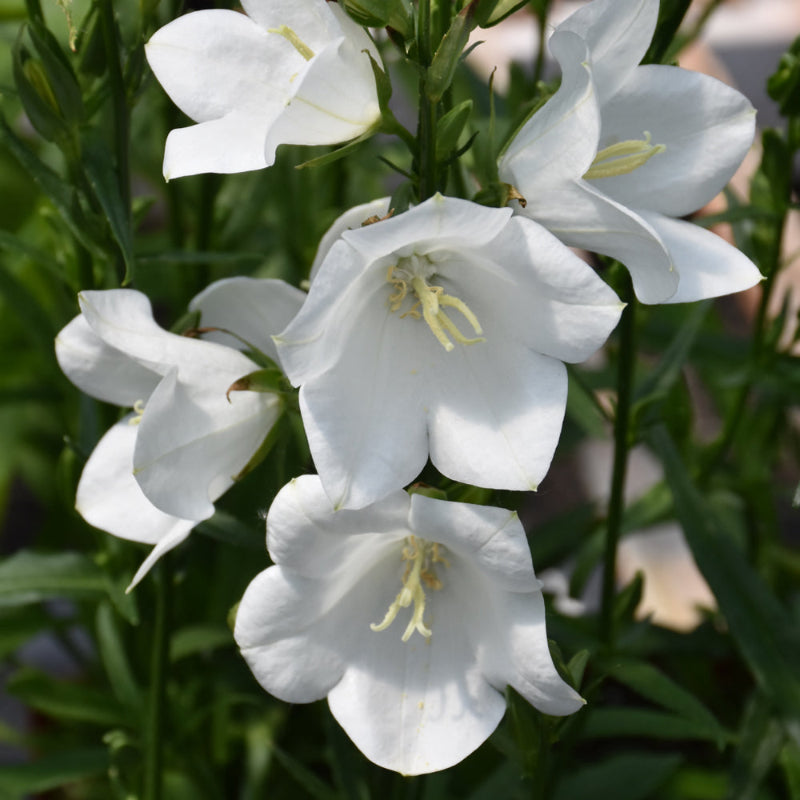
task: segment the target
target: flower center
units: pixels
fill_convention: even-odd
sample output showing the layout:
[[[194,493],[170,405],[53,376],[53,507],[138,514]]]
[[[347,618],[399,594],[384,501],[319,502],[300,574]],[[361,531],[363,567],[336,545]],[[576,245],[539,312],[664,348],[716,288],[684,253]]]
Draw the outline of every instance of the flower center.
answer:
[[[624,175],[632,172],[646,163],[651,157],[666,150],[666,146],[662,144],[651,145],[651,133],[645,131],[643,140],[626,140],[607,147],[598,152],[590,168],[583,177],[588,180]]]
[[[391,312],[396,312],[400,309],[409,293],[409,286],[417,300],[410,309],[401,314],[401,318],[410,317],[417,319],[423,318],[439,343],[449,352],[454,349],[454,344],[449,337],[462,344],[468,345],[486,341],[480,324],[474,313],[461,299],[444,293],[443,287],[429,285],[426,279],[434,273],[429,262],[427,271],[421,268],[422,259],[417,256],[411,256],[388,268],[386,279],[395,289],[388,299]],[[468,338],[464,336],[442,308],[453,308],[464,316],[478,336],[474,338]]]
[[[403,586],[380,623],[370,625],[371,630],[378,632],[387,629],[395,619],[400,609],[409,607],[413,601],[414,609],[411,618],[402,636],[402,641],[406,643],[416,629],[427,641],[433,633],[423,622],[426,600],[423,584],[431,590],[438,591],[443,585],[436,573],[435,564],[440,563],[446,568],[450,566],[449,561],[441,555],[444,549],[442,545],[409,535],[406,539],[406,545],[402,551],[402,559],[407,562],[402,579]]]
[[[305,44],[293,30],[284,24],[276,28],[271,28],[267,29],[268,33],[275,33],[281,36],[291,43],[292,45],[306,61],[310,61],[315,55],[314,51],[306,44]]]

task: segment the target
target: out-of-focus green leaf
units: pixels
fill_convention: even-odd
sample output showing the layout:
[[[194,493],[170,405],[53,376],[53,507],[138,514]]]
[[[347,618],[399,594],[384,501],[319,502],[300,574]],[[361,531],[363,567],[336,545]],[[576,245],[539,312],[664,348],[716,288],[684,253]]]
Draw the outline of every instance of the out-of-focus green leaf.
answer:
[[[684,717],[658,711],[636,708],[599,708],[592,711],[585,726],[584,734],[588,739],[626,737],[631,738],[665,740],[706,740],[718,743],[718,732],[700,725]]]
[[[786,735],[781,722],[777,719],[769,701],[760,693],[756,693],[750,700],[745,710],[740,727],[740,743],[735,753],[731,773],[730,797],[740,800],[755,800],[763,796],[760,791],[779,756],[786,740]]]
[[[642,60],[644,64],[669,62],[678,54],[675,45],[675,36],[691,3],[691,0],[661,0],[659,10],[657,26],[647,52]]]
[[[513,13],[524,6],[529,0],[481,0],[478,5],[477,9],[476,18],[477,25],[482,28],[486,28],[494,26]]]
[[[800,115],[800,37],[798,37],[781,57],[778,68],[774,74],[769,77],[767,84],[767,90],[771,98],[778,103],[781,115],[786,116]]]
[[[55,679],[44,673],[31,669],[24,668],[14,673],[8,681],[7,686],[9,692],[32,708],[58,720],[90,723],[102,726],[113,727],[123,726],[130,721],[128,712],[107,692]]]
[[[703,737],[713,739],[720,746],[732,738],[731,733],[724,729],[703,703],[655,667],[643,661],[623,660],[615,659],[606,665],[607,673],[616,680],[632,689],[643,697],[658,704],[692,724]]]
[[[800,645],[796,628],[769,589],[733,544],[715,511],[692,484],[672,439],[663,427],[656,427],[648,437],[664,467],[666,479],[673,492],[676,513],[697,564],[712,590],[729,625],[731,634],[762,691],[774,704],[796,741],[800,741],[800,674],[796,666],[800,663]]]
[[[169,658],[173,662],[195,654],[208,652],[223,647],[230,647],[234,644],[230,629],[224,625],[214,625],[208,624],[188,627],[177,630],[171,637]]]
[[[107,601],[99,605],[96,616],[97,640],[101,658],[112,689],[118,700],[129,708],[137,710],[141,709],[142,696],[133,674],[126,652],[124,643],[119,631],[112,607]]]
[[[340,800],[339,794],[319,778],[317,774],[308,768],[301,762],[283,750],[273,745],[272,750],[274,757],[294,780],[307,792],[308,796],[314,800]]]
[[[789,793],[792,800],[800,800],[800,747],[793,740],[789,740],[784,746],[779,757],[779,761],[782,768]]]
[[[0,791],[4,800],[22,800],[33,792],[45,792],[76,781],[103,774],[108,768],[108,755],[105,748],[88,748],[57,753],[39,758],[29,763],[0,766]]]
[[[60,176],[42,162],[14,132],[0,114],[0,143],[4,144],[57,209],[77,240],[87,248],[96,253],[97,249],[89,232],[97,229],[91,224],[80,206],[75,189],[63,181]]]
[[[656,790],[675,773],[682,761],[680,756],[671,754],[657,755],[646,753],[626,753],[611,757],[598,764],[583,764],[572,773],[566,776],[556,790],[552,800],[585,800],[592,797],[619,800],[642,800],[655,797]]]
[[[57,597],[96,597],[106,593],[105,577],[101,570],[85,556],[71,552],[48,554],[21,551],[0,563],[0,606],[23,605]]]
[[[580,426],[582,430],[590,436],[599,438],[604,436],[608,429],[609,420],[607,419],[589,387],[584,384],[575,368],[569,365],[568,370],[567,416]]]

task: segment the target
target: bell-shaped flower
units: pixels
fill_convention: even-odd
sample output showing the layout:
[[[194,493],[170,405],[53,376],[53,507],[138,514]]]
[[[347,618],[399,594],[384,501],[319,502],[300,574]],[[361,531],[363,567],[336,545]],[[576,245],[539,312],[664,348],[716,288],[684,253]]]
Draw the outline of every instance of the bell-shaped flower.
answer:
[[[274,359],[277,355],[269,334],[285,326],[306,296],[281,281],[238,278],[215,283],[193,300],[190,308],[200,312],[203,325],[219,327],[236,334],[216,333],[217,338],[226,337],[231,345],[170,334],[155,323],[148,297],[134,290],[84,291],[79,297],[81,313],[60,332],[56,340],[56,354],[62,370],[73,383],[94,398],[135,409],[106,433],[87,461],[78,486],[76,508],[89,523],[120,538],[156,545],[134,579],[133,586],[162,554],[184,540],[197,522],[213,515],[213,502],[224,493],[253,459],[280,414],[281,401],[277,393],[229,390],[238,381],[261,367],[239,350],[251,347]]]
[[[301,703],[327,698],[332,714],[364,755],[378,765],[410,776],[445,769],[466,757],[492,733],[506,710],[502,692],[508,684],[546,715],[567,715],[582,707],[582,699],[557,673],[548,650],[544,604],[523,529],[516,514],[503,509],[443,501],[399,490],[359,511],[335,511],[317,476],[304,476],[283,487],[267,515],[267,544],[274,565],[255,577],[238,607],[234,636],[256,678],[266,690],[286,702]]]
[[[646,303],[687,302],[747,289],[761,279],[758,270],[747,257],[716,235],[680,219],[704,206],[726,185],[747,152],[754,136],[755,112],[746,97],[714,78],[673,66],[638,65],[650,43],[658,15],[658,0],[593,0],[560,24],[550,39],[550,49],[562,67],[563,79],[557,94],[525,123],[499,160],[500,179],[513,185],[527,202],[517,210],[545,226],[566,243],[616,258],[629,268],[637,298]]]
[[[437,195],[405,213],[358,228],[344,231],[319,262],[306,303],[287,329],[275,338],[282,364],[292,384],[300,386],[300,407],[312,454],[323,484],[337,507],[359,508],[413,481],[430,457],[439,471],[454,479],[483,487],[534,490],[547,471],[559,436],[565,408],[567,380],[563,361],[583,361],[603,344],[622,311],[618,298],[588,266],[539,225],[510,211]]]
[[[259,169],[272,165],[278,144],[320,145],[342,142],[358,137],[378,125],[380,112],[370,54],[380,64],[379,55],[365,31],[350,19],[336,2],[321,0],[241,0],[246,14],[218,8],[194,12],[178,18],[155,33],[146,46],[146,57],[156,77],[179,108],[199,124],[171,131],[167,139],[163,168],[165,179],[207,172],[232,173]]]

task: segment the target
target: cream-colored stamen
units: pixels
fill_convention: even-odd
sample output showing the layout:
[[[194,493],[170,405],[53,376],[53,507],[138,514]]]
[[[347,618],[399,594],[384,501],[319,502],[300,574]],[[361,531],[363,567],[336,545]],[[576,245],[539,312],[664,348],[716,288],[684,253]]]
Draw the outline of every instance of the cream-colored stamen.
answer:
[[[400,270],[395,266],[389,266],[386,279],[394,287],[394,291],[388,298],[390,310],[394,313],[400,309],[409,292],[409,282],[417,301],[409,310],[401,314],[401,318],[410,317],[417,319],[423,318],[438,341],[448,352],[455,349],[450,337],[461,344],[469,345],[485,341],[482,328],[476,316],[466,303],[459,298],[444,293],[443,286],[432,286],[419,274],[409,275],[404,269]],[[442,308],[453,308],[462,314],[478,336],[474,338],[465,337],[454,323],[446,314]],[[401,278],[398,273],[407,276]]]
[[[311,60],[315,54],[313,50],[301,40],[298,36],[292,29],[285,25],[282,25],[277,28],[273,28],[267,29],[269,33],[275,33],[281,36],[291,43],[292,45],[306,61]]]
[[[423,584],[431,590],[438,591],[443,585],[434,568],[434,564],[439,563],[449,568],[449,562],[441,553],[442,546],[437,543],[428,542],[411,535],[406,539],[407,544],[402,551],[402,557],[407,563],[402,579],[403,586],[380,623],[370,625],[371,630],[378,632],[387,629],[396,618],[400,609],[409,607],[413,601],[414,607],[411,618],[402,636],[402,641],[407,642],[416,629],[425,639],[431,638],[432,632],[423,622],[426,600]]]
[[[140,424],[143,414],[145,410],[145,406],[144,401],[140,399],[135,402],[133,406],[133,409],[136,415],[129,420],[129,425],[135,426]]]
[[[651,145],[651,133],[644,131],[644,140],[626,140],[602,149],[595,158],[591,167],[584,175],[585,179],[596,179],[629,174],[646,163],[652,157],[666,150],[666,146],[662,144]]]

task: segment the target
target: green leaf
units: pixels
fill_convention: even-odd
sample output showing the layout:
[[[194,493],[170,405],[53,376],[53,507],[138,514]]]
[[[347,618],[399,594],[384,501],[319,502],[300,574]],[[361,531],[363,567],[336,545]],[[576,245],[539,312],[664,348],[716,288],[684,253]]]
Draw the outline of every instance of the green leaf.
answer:
[[[438,102],[450,86],[471,32],[476,27],[475,10],[478,0],[473,0],[455,16],[447,32],[439,45],[427,70],[427,75],[425,83],[425,92],[429,100],[433,102]]]
[[[677,755],[654,755],[646,753],[626,753],[611,757],[598,764],[583,764],[581,769],[567,775],[561,782],[553,796],[553,800],[585,800],[593,797],[617,800],[648,800],[656,796],[656,790],[672,776],[681,764],[682,758]]]
[[[718,732],[697,724],[687,718],[663,712],[637,708],[599,708],[592,711],[585,726],[584,735],[588,739],[627,737],[661,740],[707,740],[719,744]]]
[[[98,606],[96,617],[97,640],[101,658],[112,689],[118,700],[127,707],[137,710],[141,710],[142,694],[133,675],[133,672],[126,654],[124,642],[120,634],[115,616],[111,606],[107,601]]]
[[[478,5],[476,16],[477,25],[482,28],[488,28],[494,26],[513,13],[524,6],[530,0],[482,0]]]
[[[373,136],[377,130],[371,129],[346,144],[320,156],[298,164],[295,168],[299,170],[324,166],[337,161],[349,155],[356,150],[365,141]]]
[[[232,647],[234,643],[230,629],[226,626],[209,624],[192,626],[179,629],[171,636],[169,659],[174,662],[195,654],[206,653],[224,647]]]
[[[789,741],[785,745],[779,757],[779,761],[782,768],[789,793],[792,800],[800,800],[800,747],[793,741]]]
[[[762,691],[773,703],[795,740],[800,742],[800,676],[796,667],[800,660],[800,646],[796,627],[760,577],[747,562],[741,552],[732,542],[718,515],[691,482],[672,439],[663,427],[656,427],[648,438],[664,467],[666,479],[673,493],[676,513],[698,566],[715,596],[735,642]]]
[[[125,273],[122,283],[127,285],[132,280],[134,268],[131,221],[126,202],[120,193],[120,186],[116,176],[116,170],[110,151],[101,142],[91,141],[84,148],[83,166],[93,192],[104,212],[113,236],[119,247],[125,266]]]
[[[710,738],[716,741],[719,746],[732,738],[732,734],[721,726],[712,713],[697,698],[655,667],[643,661],[615,660],[607,665],[607,674],[632,689],[643,697],[658,704],[694,725],[699,732],[703,731],[703,738]]]
[[[26,551],[21,551],[0,563],[0,607],[28,604],[57,597],[93,597],[106,594],[106,583],[104,574],[96,565],[83,555],[76,553],[43,554]]]
[[[272,745],[272,754],[287,772],[308,794],[313,800],[339,800],[339,794],[320,779],[316,773],[306,767],[303,763],[276,746]]]
[[[44,673],[32,669],[24,668],[13,674],[7,684],[8,692],[23,701],[26,705],[57,720],[90,723],[106,727],[117,727],[126,725],[129,721],[128,715],[119,703],[107,692],[57,680]]]
[[[58,753],[37,758],[35,762],[0,766],[0,791],[6,800],[20,800],[34,792],[46,792],[67,784],[105,773],[109,766],[108,754],[105,748],[88,748]]]
[[[662,63],[670,63],[677,53],[676,46],[676,34],[691,4],[691,0],[661,0],[659,11],[657,26],[647,52],[642,60],[643,64]]]
[[[800,37],[798,37],[781,57],[776,72],[768,78],[767,90],[770,97],[777,102],[782,116],[793,116],[800,115]]]
[[[0,114],[0,143],[4,144],[57,209],[77,240],[91,251],[97,253],[97,248],[88,232],[94,229],[80,206],[76,191],[62,180],[60,176],[42,162],[14,132],[7,123],[4,117]]]
[[[457,105],[438,120],[436,138],[436,156],[438,161],[444,161],[457,147],[458,140],[470,116],[473,106],[472,100],[468,99]]]

